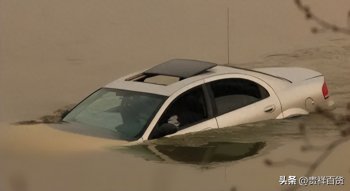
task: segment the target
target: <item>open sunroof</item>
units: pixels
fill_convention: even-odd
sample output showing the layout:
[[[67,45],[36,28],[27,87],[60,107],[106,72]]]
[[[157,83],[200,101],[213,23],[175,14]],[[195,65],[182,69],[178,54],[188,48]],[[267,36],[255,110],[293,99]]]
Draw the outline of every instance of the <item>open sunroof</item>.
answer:
[[[184,79],[182,78],[187,78],[201,73],[211,68],[216,66],[218,64],[207,62],[194,60],[182,59],[173,59],[153,67],[143,72],[143,74],[148,75],[161,75],[178,77]]]

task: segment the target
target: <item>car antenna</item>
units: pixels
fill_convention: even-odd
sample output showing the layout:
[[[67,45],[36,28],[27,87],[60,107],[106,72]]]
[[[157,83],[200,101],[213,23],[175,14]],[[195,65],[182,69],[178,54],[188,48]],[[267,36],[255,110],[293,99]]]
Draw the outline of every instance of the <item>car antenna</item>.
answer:
[[[229,26],[230,22],[229,7],[227,7],[227,65],[230,65],[230,28]]]

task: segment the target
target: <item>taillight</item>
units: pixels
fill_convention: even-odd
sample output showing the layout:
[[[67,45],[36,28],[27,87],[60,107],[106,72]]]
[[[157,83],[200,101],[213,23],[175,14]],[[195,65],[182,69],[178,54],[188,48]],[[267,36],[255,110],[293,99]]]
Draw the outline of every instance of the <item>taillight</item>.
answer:
[[[326,82],[324,82],[322,88],[322,92],[325,100],[326,99],[329,97],[329,93],[328,88]]]

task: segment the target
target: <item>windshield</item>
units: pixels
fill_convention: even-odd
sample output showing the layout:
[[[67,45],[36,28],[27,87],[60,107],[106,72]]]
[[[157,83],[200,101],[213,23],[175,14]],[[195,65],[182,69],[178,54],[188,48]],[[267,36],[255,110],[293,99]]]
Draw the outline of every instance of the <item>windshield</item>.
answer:
[[[142,136],[148,125],[164,101],[166,97],[147,93],[138,92],[123,90],[104,88],[97,91],[84,100],[73,109],[68,115],[64,117],[63,121],[70,122],[75,122],[92,127],[107,129],[118,135],[117,137],[124,140],[137,140]]]

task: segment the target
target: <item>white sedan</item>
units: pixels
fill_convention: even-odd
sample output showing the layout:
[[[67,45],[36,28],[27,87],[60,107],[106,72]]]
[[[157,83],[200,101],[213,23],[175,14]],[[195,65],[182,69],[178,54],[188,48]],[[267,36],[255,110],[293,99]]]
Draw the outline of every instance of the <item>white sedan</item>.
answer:
[[[230,66],[225,66],[203,61],[180,59],[174,59],[140,72],[126,76],[112,82],[94,92],[75,107],[63,118],[64,122],[106,131],[118,139],[140,142],[166,136],[170,136],[212,129],[228,127],[248,123],[271,119],[280,119],[302,115],[315,111],[317,107],[325,109],[333,108],[334,102],[330,99],[327,86],[323,75],[310,69],[281,67],[267,68],[247,69]]]

